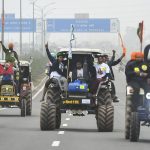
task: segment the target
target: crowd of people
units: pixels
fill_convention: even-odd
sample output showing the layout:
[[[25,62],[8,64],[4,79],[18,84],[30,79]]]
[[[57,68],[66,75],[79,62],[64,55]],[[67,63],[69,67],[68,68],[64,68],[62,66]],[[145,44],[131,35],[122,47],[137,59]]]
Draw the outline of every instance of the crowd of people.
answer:
[[[108,55],[104,55],[104,54],[97,56],[98,62],[94,64],[87,64],[87,69],[88,70],[84,69],[84,63],[80,62],[82,61],[77,61],[75,66],[69,75],[69,77],[71,81],[76,81],[74,80],[84,78],[84,71],[85,71],[87,76],[89,76],[89,85],[90,91],[92,94],[96,93],[99,83],[107,79],[108,79],[111,81],[112,85],[112,96],[113,102],[119,102],[119,100],[117,96],[116,97],[116,92],[115,87],[113,82],[114,78],[114,75],[112,67],[120,63],[123,58],[125,55],[126,54],[122,54],[122,55],[119,59],[115,60],[115,50],[113,50],[113,55],[110,61]],[[46,80],[48,81],[46,82],[42,98],[41,102],[42,101],[44,101],[44,98],[50,82],[50,80],[53,77],[60,77],[60,79],[66,83],[67,81],[67,60],[64,60],[64,58],[63,54],[59,53],[59,55],[57,55],[57,59],[56,59],[52,56],[47,43],[45,46],[47,55],[49,59],[49,60],[52,64],[50,74],[50,79]],[[67,88],[67,85],[66,86]]]
[[[115,79],[112,67],[118,65],[124,57],[126,53],[123,53],[119,59],[115,60],[115,50],[112,50],[113,54],[110,60],[108,56],[108,55],[103,54],[98,56],[97,58],[98,62],[94,64],[93,62],[88,64],[87,62],[77,61],[75,66],[69,74],[69,78],[72,82],[78,79],[84,78],[86,73],[88,77],[90,89],[90,92],[94,94],[95,93],[100,82],[105,81],[107,78],[110,82],[111,80],[112,90],[111,94],[112,96],[113,102],[119,102],[119,100],[117,96],[116,97],[116,92],[114,83],[113,83]],[[135,105],[138,103],[133,100],[139,99],[138,98],[138,94],[141,87],[147,92],[150,88],[150,45],[147,45],[144,50],[144,54],[143,52],[132,52],[131,54],[131,58],[127,64],[125,68],[125,72],[127,84],[131,86],[134,89],[132,98]],[[58,53],[57,58],[53,57],[48,47],[48,42],[45,46],[47,55],[51,64],[51,68],[49,74],[50,78],[46,82],[41,101],[44,101],[44,98],[48,88],[50,81],[51,78],[55,77],[59,77],[62,82],[65,83],[64,90],[64,91],[67,90],[67,60],[64,60],[64,57],[62,53]],[[4,52],[6,56],[5,57],[6,63],[5,68],[9,70],[9,65],[15,65],[15,61],[17,61],[19,67],[19,61],[17,53],[13,50],[13,45],[11,42],[8,46],[8,50],[0,40],[0,43]],[[84,63],[86,63],[87,64],[86,69],[84,69]],[[3,69],[0,70],[3,71]]]

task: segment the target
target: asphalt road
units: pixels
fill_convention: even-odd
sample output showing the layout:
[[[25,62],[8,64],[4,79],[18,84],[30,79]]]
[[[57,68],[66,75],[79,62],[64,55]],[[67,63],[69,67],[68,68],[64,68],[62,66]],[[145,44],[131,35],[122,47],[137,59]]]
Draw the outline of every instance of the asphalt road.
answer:
[[[60,130],[50,131],[40,131],[40,104],[41,92],[38,94],[34,93],[33,106],[33,115],[30,117],[26,117],[24,118],[20,117],[20,109],[0,109],[0,150],[60,150],[117,150],[115,149],[122,150],[150,150],[150,128],[146,127],[142,127],[141,130],[140,141],[137,143],[132,143],[124,139],[124,128],[125,124],[124,120],[125,112],[125,78],[123,73],[116,72],[116,85],[117,91],[120,101],[118,104],[115,104],[114,132],[110,133],[103,133],[97,132],[96,121],[94,115],[90,115],[83,117],[74,117],[67,114],[62,114],[62,122]]]

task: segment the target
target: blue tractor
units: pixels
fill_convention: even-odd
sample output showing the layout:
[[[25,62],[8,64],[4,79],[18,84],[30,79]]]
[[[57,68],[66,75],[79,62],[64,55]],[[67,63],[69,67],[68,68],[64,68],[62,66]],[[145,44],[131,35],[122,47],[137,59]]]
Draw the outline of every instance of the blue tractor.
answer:
[[[126,107],[125,124],[125,137],[126,139],[130,139],[130,141],[137,142],[139,140],[140,130],[141,125],[144,126],[150,126],[150,93],[145,93],[143,89],[140,89],[139,95],[139,99],[137,101],[137,106],[136,111],[133,111],[133,105],[131,99],[132,93],[133,95],[133,91],[132,87],[128,86],[127,85],[126,100]]]
[[[132,100],[131,102],[131,97],[133,94],[134,90],[131,86],[127,86],[126,91],[126,101],[125,118],[125,138],[128,139],[133,142],[137,142],[139,140],[140,130],[141,125],[144,126],[150,126],[150,92],[145,92],[144,89],[140,88],[139,95],[138,99],[136,99],[135,104]],[[144,62],[148,64],[150,64],[150,44],[146,46],[144,50]],[[147,82],[149,84],[150,84],[149,81],[150,80],[148,77]]]

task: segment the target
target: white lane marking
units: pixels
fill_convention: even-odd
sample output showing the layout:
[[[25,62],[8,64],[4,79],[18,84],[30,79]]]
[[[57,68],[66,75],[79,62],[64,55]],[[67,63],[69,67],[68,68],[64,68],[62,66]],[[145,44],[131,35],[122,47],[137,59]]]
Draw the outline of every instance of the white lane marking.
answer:
[[[0,108],[0,110],[4,110],[8,108]]]
[[[66,121],[69,121],[70,119],[71,118],[66,118]]]
[[[68,124],[64,124],[61,126],[66,127],[68,126]]]
[[[58,133],[59,135],[63,135],[64,133],[64,131],[59,131]]]
[[[37,96],[43,89],[45,85],[41,86],[43,87],[31,98],[35,99]]]
[[[34,87],[32,91],[37,89],[44,81],[44,79],[45,81],[47,77],[44,77],[40,83],[35,87]],[[32,83],[33,83],[33,82],[32,81]]]
[[[53,141],[52,146],[53,147],[58,147],[60,145],[60,141]]]
[[[70,116],[72,116],[71,112],[69,115]]]

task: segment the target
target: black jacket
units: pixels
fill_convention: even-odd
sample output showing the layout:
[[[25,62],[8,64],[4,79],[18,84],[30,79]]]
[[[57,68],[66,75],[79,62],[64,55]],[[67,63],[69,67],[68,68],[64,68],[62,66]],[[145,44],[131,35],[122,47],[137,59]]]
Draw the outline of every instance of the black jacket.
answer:
[[[65,68],[66,64],[63,62],[62,62],[64,66],[63,70],[60,69],[60,64],[57,59],[53,64],[51,68],[51,72],[55,71],[59,74],[64,77],[67,77],[67,69]]]
[[[123,57],[121,56],[119,59],[115,60],[114,61],[115,57],[114,54],[111,59],[108,63],[109,68],[110,66],[111,79],[114,80],[115,79],[112,67],[118,65],[121,61]]]
[[[125,68],[125,72],[127,83],[132,82],[130,81],[140,82],[140,81],[142,82],[147,80],[147,78],[150,78],[150,68],[147,63],[146,63],[143,61],[136,61],[130,60],[127,64]],[[136,69],[138,68],[140,72],[147,73],[148,73],[148,76],[145,78],[142,77],[138,75],[135,71],[135,69]]]
[[[48,58],[52,64],[57,60],[51,55],[51,54],[48,48],[46,48],[46,51]]]

